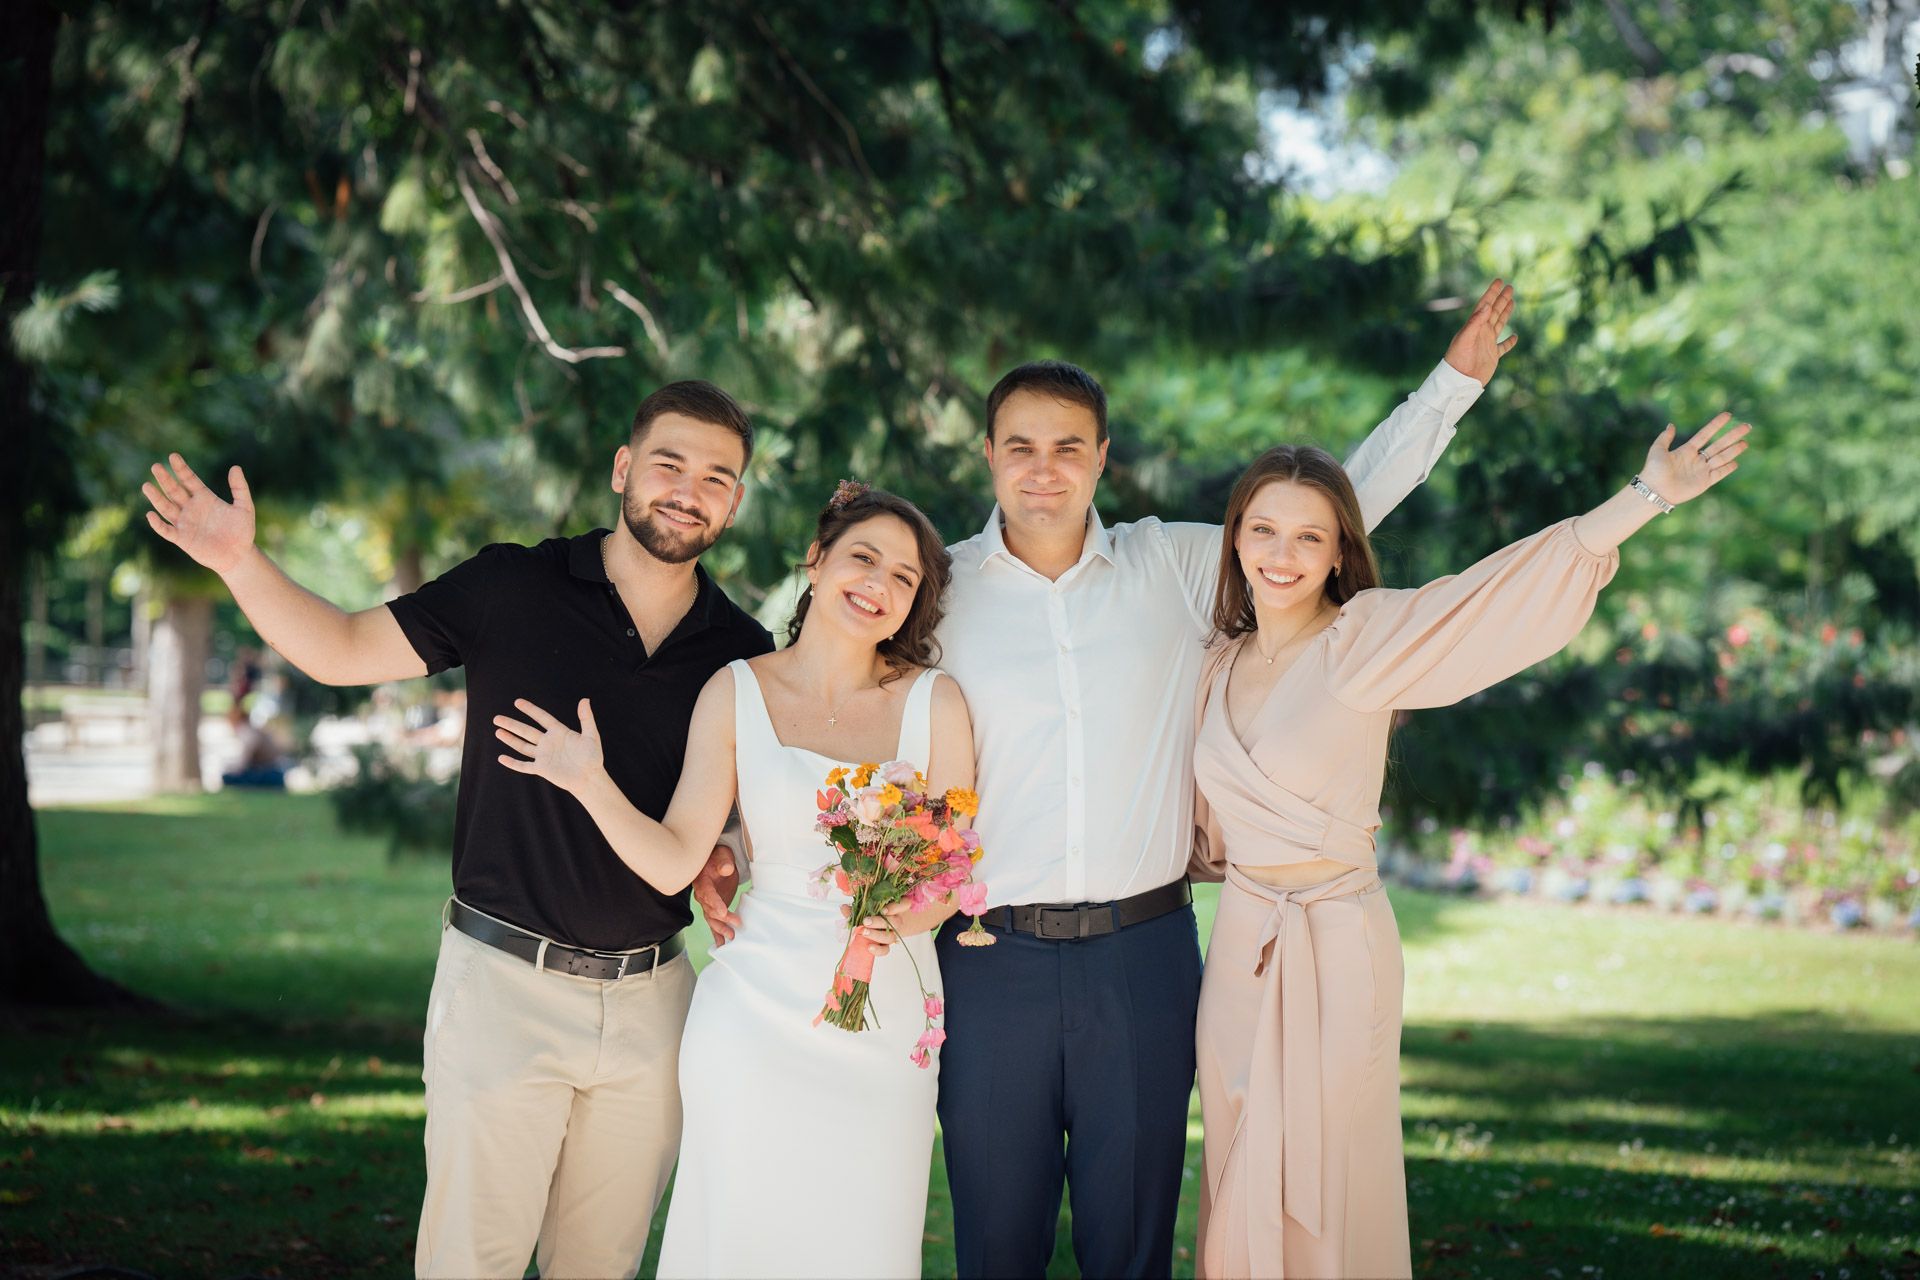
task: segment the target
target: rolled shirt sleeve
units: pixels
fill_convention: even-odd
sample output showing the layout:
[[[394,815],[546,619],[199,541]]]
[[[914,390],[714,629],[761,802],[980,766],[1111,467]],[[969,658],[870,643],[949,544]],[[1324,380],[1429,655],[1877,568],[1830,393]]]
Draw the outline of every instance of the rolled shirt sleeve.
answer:
[[[1371,531],[1426,479],[1453,438],[1457,424],[1485,390],[1481,383],[1442,360],[1422,383],[1352,453],[1344,464],[1356,491],[1366,528]]]

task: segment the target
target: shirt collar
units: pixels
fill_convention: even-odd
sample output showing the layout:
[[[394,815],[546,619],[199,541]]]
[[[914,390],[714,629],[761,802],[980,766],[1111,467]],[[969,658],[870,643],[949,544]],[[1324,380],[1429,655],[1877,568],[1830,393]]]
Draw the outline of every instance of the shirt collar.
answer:
[[[612,585],[605,568],[602,545],[610,530],[596,529],[588,533],[571,538],[568,557],[570,571],[576,578],[604,586]],[[720,625],[725,616],[724,596],[701,564],[695,563],[696,597],[687,615],[709,626]]]
[[[1090,507],[1086,533],[1081,554],[1074,568],[1077,569],[1096,557],[1104,559],[1110,564],[1115,564],[1111,537],[1096,509]],[[996,503],[982,532],[986,552],[982,563],[1001,555],[1011,563],[1024,564],[1008,548],[1004,535],[1004,517],[1001,509]]]

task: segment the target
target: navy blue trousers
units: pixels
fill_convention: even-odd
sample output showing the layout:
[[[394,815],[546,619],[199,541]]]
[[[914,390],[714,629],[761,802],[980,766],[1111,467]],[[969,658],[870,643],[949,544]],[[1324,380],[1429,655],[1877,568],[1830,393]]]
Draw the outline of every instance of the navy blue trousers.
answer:
[[[961,948],[953,941],[967,921],[958,917],[938,938],[949,1037],[941,1049],[939,1111],[953,1206],[957,1270],[960,1277],[1042,1277],[1053,1252],[1063,1182],[1069,1188],[1073,1243],[1080,1272],[1089,1277],[1163,1277],[1170,1274],[1176,1211],[1182,1182],[1189,1100],[1195,1074],[1195,1028],[1202,967],[1195,920],[1190,906],[1104,937],[1056,942],[998,929],[993,947]]]

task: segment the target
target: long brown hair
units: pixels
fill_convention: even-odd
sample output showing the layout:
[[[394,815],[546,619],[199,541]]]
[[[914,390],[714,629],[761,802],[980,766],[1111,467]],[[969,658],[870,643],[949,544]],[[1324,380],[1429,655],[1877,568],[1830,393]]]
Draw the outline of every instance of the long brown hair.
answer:
[[[1287,481],[1318,489],[1330,499],[1339,525],[1338,571],[1326,580],[1325,597],[1341,605],[1361,591],[1381,585],[1380,573],[1353,485],[1341,464],[1325,450],[1311,446],[1282,445],[1271,448],[1256,458],[1234,485],[1225,513],[1220,565],[1212,619],[1216,637],[1230,639],[1256,630],[1257,622],[1251,592],[1237,552],[1236,537],[1246,512],[1257,493],[1269,483]]]
[[[816,530],[814,555],[800,567],[810,567],[819,562],[848,530],[877,516],[890,515],[903,521],[913,533],[922,573],[905,620],[895,634],[879,644],[878,653],[891,670],[880,683],[887,684],[912,668],[936,666],[941,653],[934,634],[944,615],[944,596],[951,577],[951,558],[935,526],[921,510],[906,499],[886,491],[865,489],[837,505],[830,503],[820,514]],[[811,585],[802,593],[788,629],[788,644],[798,640],[812,600]]]

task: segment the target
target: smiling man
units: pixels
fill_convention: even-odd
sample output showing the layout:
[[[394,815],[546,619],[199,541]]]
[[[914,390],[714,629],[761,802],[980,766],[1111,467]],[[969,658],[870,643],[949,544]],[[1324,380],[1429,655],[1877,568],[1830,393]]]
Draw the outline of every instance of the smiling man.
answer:
[[[1043,1275],[1053,1251],[1063,1181],[1070,1191],[1074,1251],[1085,1276],[1168,1276],[1186,1146],[1201,963],[1186,871],[1191,843],[1193,707],[1221,554],[1220,527],[1145,520],[1106,528],[1092,504],[1108,452],[1107,397],[1091,375],[1071,364],[1043,360],[1011,370],[989,395],[985,447],[997,505],[982,532],[955,548],[941,665],[966,689],[974,718],[985,876],[996,906],[983,918],[1001,945],[960,954],[951,928],[940,939],[949,1038],[942,1049],[939,1108],[953,1203],[957,1268],[963,1277]],[[1348,463],[1370,529],[1422,481],[1514,340],[1499,341],[1513,291],[1494,281],[1427,381],[1371,434]]]
[[[660,819],[676,787],[693,707],[709,676],[732,660],[771,652],[771,636],[724,595],[697,563],[736,516],[754,433],[742,407],[713,384],[687,380],[648,395],[612,465],[611,488],[622,497],[616,527],[526,547],[494,544],[408,596],[351,615],[297,585],[256,547],[253,501],[239,467],[229,472],[234,502],[217,498],[177,454],[145,486],[154,531],[221,576],[262,639],[315,680],[338,685],[392,681],[465,666],[469,706],[452,859],[453,896],[446,910],[424,1041],[427,1185],[416,1250],[416,1274],[435,1277],[519,1277],[536,1246],[542,1276],[633,1277],[680,1141],[677,1057],[694,981],[680,933],[692,919],[685,894],[660,894],[627,869],[579,803],[541,780],[496,767],[492,721],[518,698],[566,708],[593,700],[614,781],[641,811]]]

